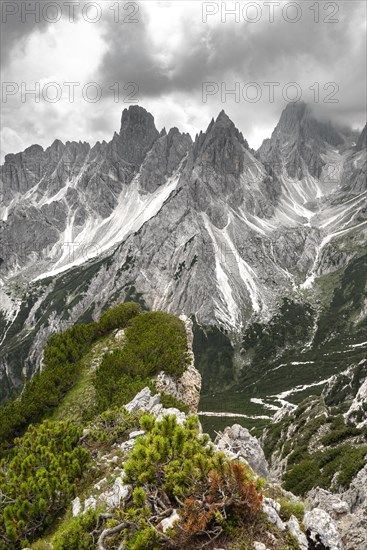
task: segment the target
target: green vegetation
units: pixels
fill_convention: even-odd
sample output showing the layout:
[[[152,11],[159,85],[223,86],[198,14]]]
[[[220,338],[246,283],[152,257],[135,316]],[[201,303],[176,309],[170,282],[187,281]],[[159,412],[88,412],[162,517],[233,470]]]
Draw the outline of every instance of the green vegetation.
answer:
[[[53,546],[54,550],[89,550],[94,547],[93,538],[90,533],[92,532],[97,522],[98,515],[97,511],[90,510],[84,514],[71,519],[67,524],[62,531],[58,532],[53,541]]]
[[[114,407],[105,411],[95,418],[89,426],[86,441],[88,448],[97,447],[101,449],[105,448],[109,449],[112,445],[125,439],[126,434],[132,430],[137,430],[139,427],[139,413],[128,413],[124,408]]]
[[[254,540],[266,540],[265,532],[271,530],[261,513],[262,494],[269,488],[263,480],[255,480],[249,469],[214,452],[206,436],[200,435],[196,417],[190,417],[182,427],[173,416],[157,422],[153,417],[139,413],[128,414],[123,406],[146,386],[157,392],[152,378],[161,371],[178,378],[188,365],[189,359],[185,326],[178,318],[163,312],[142,312],[137,304],[125,303],[104,312],[98,322],[75,326],[50,338],[45,349],[43,370],[32,379],[19,398],[0,407],[0,438],[3,456],[0,469],[0,507],[0,548],[19,549],[46,535],[56,550],[97,548],[99,538],[107,549],[123,545],[128,550],[156,549],[173,546],[194,549],[207,545],[243,541],[243,548],[250,548]],[[291,415],[265,428],[264,447],[268,458],[276,451],[278,459],[287,458],[283,487],[300,496],[315,486],[336,490],[347,487],[367,460],[366,430],[346,424],[339,404],[352,398],[365,375],[362,363],[339,387],[335,384],[326,404],[322,396],[306,398]],[[281,353],[282,347],[295,348],[307,339],[314,324],[313,309],[285,300],[280,311],[267,328],[257,324],[249,328],[242,343],[252,362],[241,374],[252,395],[258,395],[259,373],[256,383],[252,385],[253,365],[269,368],[273,355]],[[131,493],[119,508],[107,512],[102,500],[96,505],[101,508],[72,519],[69,511],[60,516],[75,494],[88,496],[97,476],[108,484],[114,481],[113,472],[130,446],[120,446],[140,427],[146,434],[139,436],[124,466],[124,481],[132,486]],[[195,325],[194,349],[203,373],[209,372],[212,359],[221,389],[225,375],[229,373],[229,386],[235,381],[234,350],[225,332],[215,328],[205,332]],[[300,501],[290,499],[282,492],[276,499],[281,505],[281,518],[286,522],[292,514],[302,521],[304,510]],[[188,407],[173,397],[161,392],[160,400],[165,408],[174,407],[188,413]],[[274,532],[277,538],[276,549],[298,547],[288,533]],[[178,511],[178,523],[166,532],[162,532],[161,521],[171,515],[173,508]],[[350,300],[354,290],[347,285],[342,294]],[[243,399],[243,394],[232,397],[232,408]],[[293,377],[297,367],[295,362],[288,374]],[[311,361],[303,372],[316,368]],[[94,459],[107,454],[105,463]],[[239,412],[259,412],[255,402],[252,410]],[[58,421],[64,418],[72,419],[74,423]],[[219,394],[209,397],[215,402]],[[257,426],[262,429],[267,419]],[[284,332],[278,329],[285,322]]]
[[[273,496],[276,500],[281,506],[279,515],[284,522],[286,522],[290,519],[292,515],[296,517],[301,525],[304,517],[305,509],[303,501],[292,499],[282,494],[277,497]]]
[[[29,383],[19,398],[0,409],[0,417],[15,412],[0,430],[3,457],[0,464],[0,547],[13,550],[32,545],[36,549],[72,550],[123,547],[129,550],[142,550],[174,547],[198,549],[211,544],[241,544],[243,548],[250,548],[254,540],[266,540],[270,528],[278,540],[273,549],[298,548],[288,532],[280,533],[269,525],[261,511],[264,480],[256,479],[249,468],[214,451],[207,435],[201,435],[196,416],[179,425],[175,416],[166,416],[160,421],[149,415],[128,412],[123,408],[145,385],[158,392],[152,379],[161,370],[174,377],[180,377],[189,363],[186,329],[183,322],[171,315],[161,312],[141,312],[137,304],[125,303],[103,313],[99,321],[74,327],[51,337],[45,349],[43,370]],[[111,510],[98,495],[112,486],[120,475],[131,488],[122,504]],[[71,518],[70,501],[77,495],[83,500],[93,495],[97,500],[97,510]],[[161,392],[160,399],[164,407],[174,407],[188,413],[188,407],[173,397]],[[173,508],[178,511],[178,521],[163,533],[161,522],[172,515]],[[302,514],[298,505],[286,501],[283,514]],[[136,438],[134,447],[130,434],[140,428],[146,433]],[[24,433],[12,442],[12,436]]]
[[[0,463],[0,530],[2,534],[0,538],[0,548],[5,550],[19,547],[21,543],[26,546],[50,524],[75,494],[76,490],[75,482],[80,476],[89,457],[89,453],[77,444],[82,432],[73,425],[67,422],[53,423],[45,420],[39,427],[30,426],[23,437],[15,440],[15,446]]]
[[[359,435],[363,433],[363,431],[353,426],[346,426],[338,430],[330,432],[321,438],[321,443],[325,446],[333,445],[342,441],[348,438],[353,437]]]
[[[255,484],[251,472],[241,463],[231,462],[221,454],[214,452],[212,446],[208,444],[208,437],[200,434],[196,417],[190,417],[183,426],[178,425],[175,416],[166,416],[160,421],[149,415],[143,415],[139,423],[146,435],[139,437],[124,466],[125,482],[131,484],[133,488],[123,507],[116,509],[109,515],[91,515],[70,521],[67,527],[55,536],[56,549],[80,549],[88,546],[78,546],[78,540],[94,549],[97,540],[107,548],[123,546],[130,550],[141,550],[173,547],[186,548],[198,548],[222,536],[229,540],[242,540],[249,546],[257,535],[262,533],[264,522],[261,512],[262,497]],[[164,534],[159,528],[161,520],[171,515],[174,507],[179,513],[179,529],[175,525]],[[89,533],[94,535],[94,541]]]
[[[140,308],[134,303],[124,303],[102,314],[100,323],[78,324],[60,333],[55,334],[50,337],[45,348],[42,371],[38,372],[27,384],[19,398],[9,402],[0,407],[0,443],[4,443],[21,434],[30,423],[39,422],[56,407],[68,391],[76,384],[81,372],[81,360],[97,339],[106,332],[108,326],[115,328],[125,328],[130,322],[134,315],[138,315]]]
[[[94,382],[97,395],[98,408],[102,410],[112,404],[120,405],[127,402],[144,387],[149,385],[150,378],[162,371],[174,376],[179,376],[183,373],[189,362],[186,330],[183,322],[175,316],[162,312],[147,312],[135,317],[125,332],[125,341],[124,346],[104,356],[101,364],[98,368]]]
[[[341,488],[346,489],[354,477],[366,463],[367,449],[366,445],[355,447],[351,445],[345,444],[309,455],[307,452],[303,454],[303,459],[299,462],[287,469],[284,479],[284,488],[298,495],[303,495],[311,489],[317,486],[325,488]]]
[[[294,346],[298,346],[307,340],[313,325],[314,312],[310,305],[304,304],[299,304],[288,299],[284,299],[280,309],[279,313],[272,318],[269,324],[263,325],[256,323],[252,324],[245,332],[243,337],[242,346],[245,352],[251,350],[253,351],[253,364],[261,364],[276,357],[279,349],[289,348]]]
[[[97,336],[98,326],[95,322],[88,325],[76,325],[59,334],[54,334],[49,340],[44,352],[43,369],[35,375],[26,385],[20,397],[16,400],[0,407],[0,443],[10,439],[22,432],[30,422],[39,422],[44,415],[58,404],[61,399],[77,380],[79,369],[79,361]]]
[[[318,329],[315,335],[315,345],[321,343],[329,335],[333,333],[334,335],[348,334],[349,329],[355,331],[357,327],[353,327],[355,316],[363,306],[366,287],[366,266],[367,256],[363,255],[350,263],[345,270],[340,278],[340,284],[335,288],[332,300],[329,307],[323,311],[318,324]],[[363,332],[362,325],[360,328]]]
[[[160,395],[160,402],[163,406],[165,408],[176,408],[186,414],[188,414],[190,411],[189,407],[182,401],[168,394],[161,392]]]
[[[109,309],[102,314],[99,321],[99,332],[104,333],[109,332],[115,329],[126,327],[128,326],[129,322],[141,312],[139,305],[133,302],[127,302],[114,307]]]
[[[230,340],[225,331],[214,326],[204,329],[199,326],[193,318],[193,350],[195,357],[195,363],[202,376],[202,390],[204,393],[215,390],[223,390],[223,388],[234,383],[235,379],[234,366],[234,349]]]
[[[276,501],[280,506],[280,510],[279,515],[284,522],[288,521],[292,515],[296,517],[301,526],[304,518],[305,507],[303,501],[298,498],[285,492],[281,485],[277,484],[273,485],[265,480],[264,481],[264,485],[263,492],[266,497],[269,497]]]
[[[284,477],[284,488],[298,495],[303,495],[311,489],[317,486],[331,490],[347,489],[354,476],[366,464],[367,446],[365,442],[365,430],[346,424],[343,415],[334,413],[330,416],[330,411],[325,405],[323,398],[309,397],[294,412],[278,423],[271,425],[265,430],[264,439],[264,449],[268,459],[275,451],[280,458],[287,458],[287,465]]]

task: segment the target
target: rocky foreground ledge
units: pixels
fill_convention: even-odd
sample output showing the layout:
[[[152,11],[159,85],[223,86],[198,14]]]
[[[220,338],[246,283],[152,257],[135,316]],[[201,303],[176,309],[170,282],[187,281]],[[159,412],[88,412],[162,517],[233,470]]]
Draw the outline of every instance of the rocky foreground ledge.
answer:
[[[272,484],[268,481],[268,465],[259,441],[240,425],[235,424],[218,434],[214,442],[208,442],[217,452],[222,452],[232,461],[240,461],[251,469],[256,480],[262,479],[263,495],[262,510],[266,524],[273,527],[264,533],[266,542],[260,540],[253,543],[254,550],[271,550],[277,547],[277,533],[291,533],[295,545],[288,548],[331,550],[342,550],[343,548],[339,532],[331,510],[323,509],[324,501],[315,499],[315,506],[297,518],[289,509],[302,510],[305,503],[292,494],[283,490],[280,485]],[[96,457],[96,465],[104,467],[108,466],[108,473],[94,484],[92,489],[88,494],[77,496],[72,503],[72,513],[75,518],[91,510],[105,508],[107,514],[124,506],[124,501],[130,498],[134,487],[124,482],[124,465],[140,437],[145,435],[144,430],[134,430],[129,433],[127,440],[115,444],[106,452]],[[136,395],[132,401],[125,406],[127,413],[149,413],[159,421],[168,415],[174,415],[178,425],[183,426],[192,413],[187,414],[173,407],[165,408],[160,401],[160,394],[153,395],[150,388],[146,387]],[[179,519],[178,510],[174,508],[162,519],[160,526],[162,533],[168,532]],[[192,365],[184,380],[190,375],[199,380]],[[192,404],[192,394],[188,394],[189,403]],[[209,546],[220,550],[218,546]],[[231,548],[223,545],[220,548]],[[307,504],[311,507],[311,499]],[[288,514],[288,520],[283,518]],[[98,548],[105,548],[102,544]],[[198,421],[200,432],[202,430]],[[185,397],[181,392],[180,397]],[[88,435],[87,430],[84,435]]]

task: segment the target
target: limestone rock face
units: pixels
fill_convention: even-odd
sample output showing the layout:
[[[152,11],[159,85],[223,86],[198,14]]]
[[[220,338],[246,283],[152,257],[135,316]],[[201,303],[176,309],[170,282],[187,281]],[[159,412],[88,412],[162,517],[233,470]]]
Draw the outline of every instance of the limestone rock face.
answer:
[[[292,515],[290,519],[288,520],[287,525],[290,532],[296,539],[298,542],[301,550],[308,550],[308,545],[307,538],[301,529],[298,521],[296,517]]]
[[[223,451],[232,458],[241,458],[247,461],[256,474],[267,477],[268,473],[268,467],[263,450],[257,438],[252,436],[247,429],[235,423],[233,426],[225,428],[224,432],[219,434],[216,438],[214,443],[219,451]]]
[[[322,508],[332,518],[336,525],[341,537],[343,550],[365,550],[367,543],[367,525],[365,517],[365,513],[367,501],[367,467],[364,467],[357,475],[350,485],[349,489],[340,495],[331,493],[321,488],[316,488],[309,492],[307,496],[306,505],[309,510]]]
[[[124,484],[121,477],[117,477],[115,481],[111,490],[105,492],[100,495],[99,499],[106,503],[107,509],[113,509],[119,506],[121,501],[127,498],[130,493],[131,489],[129,485]]]
[[[162,371],[156,376],[156,387],[158,391],[163,392],[174,397],[189,406],[191,412],[195,413],[197,412],[200,399],[201,381],[201,376],[199,372],[195,367],[194,360],[194,355],[192,349],[193,334],[192,333],[192,323],[190,319],[185,316],[180,317],[185,323],[188,340],[188,350],[190,358],[190,363],[188,367],[178,380]]]
[[[82,507],[81,502],[79,497],[76,497],[72,502],[72,513],[73,517],[75,517],[79,515],[82,511]]]
[[[156,405],[160,404],[160,398],[159,394],[152,396],[150,388],[146,387],[138,393],[132,400],[132,401],[125,405],[126,410],[129,412],[134,412],[140,410],[147,412],[151,412]]]
[[[161,524],[163,533],[165,533],[167,530],[172,528],[175,522],[179,520],[181,518],[180,517],[176,510],[174,509],[171,515],[168,517],[162,520]]]
[[[175,415],[178,423],[183,424],[186,419],[186,414],[175,408],[164,408],[160,401],[160,395],[156,394],[152,396],[150,388],[146,387],[138,393],[131,402],[125,405],[128,412],[142,411],[156,415],[158,421],[162,419],[164,415]],[[143,435],[140,432],[139,435]]]
[[[346,420],[355,424],[358,426],[364,426],[367,422],[367,413],[366,409],[367,397],[367,378],[359,388],[357,393],[349,409],[345,414]]]
[[[264,498],[264,502],[262,508],[263,511],[267,516],[270,522],[278,529],[283,531],[287,528],[279,516],[280,506],[277,502],[270,498]]]
[[[302,284],[312,285],[315,276],[337,271],[349,263],[366,238],[366,154],[364,137],[351,139],[328,123],[319,122],[303,104],[286,107],[271,138],[256,152],[250,149],[243,135],[223,111],[192,143],[190,137],[175,128],[161,133],[155,126],[153,116],[141,107],[133,106],[123,111],[120,131],[108,142],[98,143],[92,147],[88,143],[55,141],[47,150],[35,145],[20,153],[8,155],[1,170],[0,233],[0,308],[2,349],[0,353],[0,400],[21,387],[23,374],[28,379],[40,368],[44,343],[51,334],[88,317],[95,319],[107,305],[114,305],[126,299],[140,298],[147,307],[195,317],[199,325],[220,327],[232,335],[254,322],[267,323],[278,311],[283,297],[290,296],[304,300],[299,290]],[[190,405],[194,410],[196,400],[192,397]]]
[[[348,504],[340,495],[332,493],[324,489],[317,487],[309,492],[307,496],[307,503],[309,509],[316,508],[321,508],[327,512],[332,518],[336,520],[342,515],[350,512],[350,508]]]
[[[330,550],[342,550],[343,547],[340,535],[334,521],[328,513],[319,508],[315,508],[305,514],[303,522],[309,539],[316,549],[317,547],[317,543],[321,543],[324,548],[328,548]]]

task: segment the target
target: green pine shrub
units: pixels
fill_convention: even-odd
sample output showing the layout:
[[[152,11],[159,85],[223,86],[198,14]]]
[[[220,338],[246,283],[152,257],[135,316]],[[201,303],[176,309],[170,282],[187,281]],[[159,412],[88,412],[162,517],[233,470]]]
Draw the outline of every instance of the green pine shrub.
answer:
[[[104,356],[101,365],[97,368],[94,384],[96,390],[99,410],[103,410],[108,404],[123,405],[133,398],[141,389],[150,384],[151,377],[162,371],[174,376],[180,376],[186,368],[189,362],[186,330],[183,322],[175,316],[162,312],[147,312],[133,318],[125,332],[126,339],[123,347],[116,350]]]
[[[62,531],[57,533],[53,540],[53,550],[89,550],[96,547],[95,542],[92,537],[91,533],[96,525],[98,516],[98,511],[92,510],[88,510],[86,513],[73,518],[68,522],[66,526]]]
[[[118,328],[126,328],[129,324],[130,321],[141,313],[141,308],[137,303],[133,302],[128,302],[121,304],[107,310],[102,314],[99,320],[99,330],[101,334],[104,334]]]
[[[15,445],[0,462],[0,491],[2,495],[0,502],[0,549],[18,549],[24,541],[31,541],[53,522],[56,515],[67,505],[71,498],[75,496],[76,488],[75,481],[80,477],[89,458],[89,452],[77,444],[82,433],[77,427],[68,422],[55,422],[45,421],[39,427],[30,426],[24,436],[15,440]]]
[[[139,423],[140,413],[128,413],[125,408],[113,407],[113,408],[105,411],[93,420],[93,422],[89,425],[85,441],[88,447],[97,447],[110,449],[115,443],[120,442],[127,438],[129,432],[138,430],[140,425]]]
[[[281,519],[285,522],[289,520],[292,515],[296,517],[300,524],[302,523],[304,515],[304,505],[302,501],[296,500],[292,500],[283,496],[277,499],[278,503],[281,505],[280,514]]]
[[[98,325],[94,323],[86,325],[76,325],[60,333],[52,335],[48,341],[44,351],[43,369],[34,375],[32,379],[28,382],[19,398],[0,407],[0,443],[7,441],[22,433],[29,423],[39,422],[45,415],[49,411],[57,405],[61,399],[76,381],[79,373],[79,366],[78,362],[88,349],[97,336]]]
[[[292,492],[297,495],[303,495],[308,491],[317,486],[333,490],[341,488],[347,489],[354,477],[366,463],[367,453],[367,445],[355,447],[347,444],[329,448],[311,455],[307,453],[300,462],[294,462],[288,467],[284,477],[284,488]]]
[[[327,434],[321,438],[321,443],[325,446],[333,445],[339,443],[347,438],[354,437],[361,434],[363,431],[359,429],[354,426],[345,426],[335,431],[331,431]]]
[[[21,435],[29,424],[41,421],[51,410],[55,408],[67,392],[76,382],[80,373],[80,360],[100,336],[106,332],[118,328],[126,328],[133,317],[139,315],[140,307],[134,303],[127,302],[110,309],[103,313],[99,322],[95,322],[88,324],[77,324],[60,333],[53,334],[48,340],[45,346],[42,371],[38,372],[27,383],[18,399],[6,403],[0,407],[0,444],[10,443],[14,437]]]
[[[285,490],[290,491],[297,495],[303,495],[314,487],[317,486],[323,487],[322,478],[319,466],[313,458],[307,458],[288,469],[287,470],[284,477],[284,486]]]
[[[137,441],[124,466],[125,482],[133,486],[132,496],[116,514],[116,522],[111,523],[117,530],[120,521],[120,534],[116,539],[116,529],[105,539],[117,546],[124,540],[125,547],[131,550],[138,550],[168,547],[197,548],[222,534],[237,533],[236,529],[242,529],[241,537],[245,531],[255,532],[262,520],[261,510],[262,496],[257,490],[249,470],[239,462],[231,462],[221,453],[215,453],[207,435],[200,434],[197,417],[190,417],[183,426],[179,425],[175,416],[165,416],[160,422],[150,415],[143,415],[140,420],[140,426],[146,432]],[[179,509],[179,528],[174,527],[164,535],[159,527],[160,520],[172,513],[173,508]]]
[[[165,416],[160,422],[153,416],[140,414],[140,426],[146,433],[138,438],[124,466],[124,482],[131,484],[133,490],[121,506],[107,515],[94,512],[73,519],[53,539],[55,550],[72,550],[101,547],[108,548],[125,548],[129,550],[158,550],[162,548],[184,548],[197,549],[221,539],[234,542],[244,539],[250,548],[257,535],[263,533],[264,519],[261,511],[262,497],[253,480],[253,475],[245,465],[237,461],[231,462],[221,453],[216,453],[207,436],[200,433],[197,417],[189,417],[183,425],[179,425],[175,416]],[[127,413],[116,409],[100,416],[98,422],[94,422],[97,434],[102,429],[113,430],[114,426],[126,423],[130,426]],[[161,521],[171,515],[174,508],[178,511],[179,520],[166,533],[162,533]]]
[[[160,392],[160,402],[163,406],[165,408],[175,408],[185,413],[185,414],[189,414],[190,410],[189,406],[187,405],[182,401],[169,394],[162,392]]]

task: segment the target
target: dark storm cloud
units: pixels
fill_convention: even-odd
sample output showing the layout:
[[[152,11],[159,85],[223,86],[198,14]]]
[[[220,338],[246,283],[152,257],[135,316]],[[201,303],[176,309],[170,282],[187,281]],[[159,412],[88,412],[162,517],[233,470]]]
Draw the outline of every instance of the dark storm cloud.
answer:
[[[2,68],[10,60],[13,48],[21,44],[25,46],[27,38],[33,33],[44,31],[50,23],[42,16],[41,3],[34,0],[26,2],[19,0],[4,0],[0,3],[1,17],[0,23],[1,27],[1,62]]]
[[[161,64],[155,56],[151,44],[151,38],[143,19],[136,24],[127,25],[122,28],[111,21],[109,25],[107,25],[104,37],[108,44],[108,50],[103,59],[100,73],[97,77],[97,81],[102,82],[106,91],[115,82],[126,84],[128,82],[136,82],[143,93],[149,96],[160,95],[164,90],[168,90],[171,87],[168,68]]]
[[[185,42],[181,48],[176,48],[169,60],[163,61],[152,46],[147,14],[142,3],[142,18],[139,24],[122,30],[115,25],[109,25],[105,34],[109,48],[101,66],[100,79],[107,83],[117,81],[121,82],[134,81],[138,83],[143,99],[177,92],[190,93],[194,101],[200,101],[202,83],[207,81],[224,82],[230,87],[235,83],[278,81],[284,83],[295,81],[308,88],[323,75],[321,86],[328,82],[335,82],[339,87],[339,108],[332,104],[332,111],[345,121],[349,115],[364,117],[366,85],[365,80],[365,29],[361,28],[366,16],[366,5],[364,1],[332,2],[338,6],[337,23],[324,23],[325,13],[321,10],[319,23],[315,23],[314,14],[310,9],[314,2],[297,2],[302,8],[302,18],[297,23],[291,23],[275,12],[275,22],[269,22],[267,12],[262,8],[263,15],[259,22],[251,24],[245,22],[235,23],[229,17],[227,22],[215,25],[210,24],[216,17],[208,17],[208,25],[196,20],[192,26],[188,23],[185,29]],[[329,113],[330,105],[323,106],[318,104],[318,111]],[[264,111],[273,112],[275,106],[270,104]],[[195,15],[201,19],[201,14],[198,10]],[[276,103],[284,102],[281,96]]]
[[[20,103],[19,95],[0,105],[3,125],[6,129],[2,141],[5,154],[39,141],[46,147],[56,136],[62,139],[86,139],[91,142],[110,138],[114,130],[118,130],[120,113],[127,104],[115,103],[113,83],[126,84],[134,81],[139,87],[139,103],[152,111],[158,127],[179,126],[181,130],[195,132],[205,129],[211,118],[224,109],[254,147],[271,133],[286,103],[281,91],[285,83],[296,82],[302,87],[304,101],[311,102],[314,93],[308,88],[318,81],[320,85],[321,100],[313,106],[318,115],[343,125],[364,126],[366,117],[366,0],[326,2],[320,1],[320,22],[315,24],[314,13],[309,9],[316,1],[297,0],[303,11],[301,21],[289,23],[275,11],[275,20],[271,24],[262,1],[256,2],[262,9],[262,17],[257,23],[235,22],[230,16],[225,24],[220,21],[220,13],[208,18],[208,24],[202,21],[201,2],[194,0],[184,3],[175,0],[171,2],[140,1],[137,23],[127,24],[115,21],[110,6],[117,3],[103,0],[103,16],[98,23],[91,25],[75,25],[75,31],[64,23],[69,14],[64,5],[67,0],[56,0],[62,8],[62,24],[52,23],[42,18],[38,24],[31,16],[23,23],[20,12],[1,25],[2,36],[3,80],[23,80],[26,66],[19,47],[28,55],[27,60],[33,70],[33,60],[38,80],[54,78],[53,52],[63,56],[63,49],[53,45],[54,37],[68,36],[75,41],[75,60],[82,60],[86,71],[78,78],[99,83],[103,90],[103,100],[96,104],[89,104],[82,100],[73,104],[46,104],[42,101],[33,108],[32,103]],[[241,86],[250,82],[259,82],[264,92],[258,103],[251,103],[228,96],[223,99],[219,92],[203,104],[202,93],[203,82],[215,82],[231,90],[238,82]],[[102,47],[96,51],[98,67],[78,47],[78,32],[89,41],[98,40]],[[339,87],[337,103],[325,103],[323,85],[333,81]],[[323,6],[330,4],[338,6],[337,23],[324,23]],[[263,88],[263,82],[280,82],[273,102],[268,99],[269,90]],[[62,82],[68,65],[58,63],[55,76]],[[38,32],[41,36],[36,49],[27,48],[28,40]],[[75,20],[79,20],[86,0],[76,0]],[[13,0],[14,5],[26,4],[31,7],[36,1]],[[43,47],[48,48],[47,62],[43,65]],[[55,32],[44,33],[53,25]],[[53,40],[44,39],[49,34]]]

